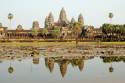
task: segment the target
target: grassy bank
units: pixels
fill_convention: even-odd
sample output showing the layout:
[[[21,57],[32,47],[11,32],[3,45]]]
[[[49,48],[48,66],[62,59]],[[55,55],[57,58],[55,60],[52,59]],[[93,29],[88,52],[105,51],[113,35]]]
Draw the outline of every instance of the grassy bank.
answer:
[[[0,45],[14,46],[34,46],[39,47],[52,46],[72,46],[70,47],[75,46],[75,41],[72,42],[8,42],[0,43]],[[100,45],[98,44],[103,45],[125,45],[125,42],[79,42],[79,45]]]
[[[110,45],[125,45],[125,42],[101,42],[101,44]]]

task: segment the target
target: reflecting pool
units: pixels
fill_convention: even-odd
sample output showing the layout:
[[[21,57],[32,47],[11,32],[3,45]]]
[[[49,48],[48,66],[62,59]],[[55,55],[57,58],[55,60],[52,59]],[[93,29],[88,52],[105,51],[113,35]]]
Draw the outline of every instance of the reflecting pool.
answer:
[[[33,57],[22,58],[14,59],[0,59],[0,83],[124,83],[125,81],[125,58],[124,56],[107,56],[109,57],[103,56],[68,56],[48,57],[43,56],[37,57],[33,56]]]

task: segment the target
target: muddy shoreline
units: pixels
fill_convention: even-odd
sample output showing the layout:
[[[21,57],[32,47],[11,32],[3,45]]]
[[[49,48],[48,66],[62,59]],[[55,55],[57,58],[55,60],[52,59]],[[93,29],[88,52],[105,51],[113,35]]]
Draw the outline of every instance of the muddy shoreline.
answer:
[[[1,45],[0,48],[0,59],[15,59],[29,57],[42,57],[40,56],[47,57],[52,57],[65,56],[63,57],[68,56],[125,56],[125,45],[101,45],[97,44],[99,45],[80,45],[76,48],[75,46],[71,46],[71,47],[67,45],[63,46],[65,45],[55,45],[41,46],[43,47],[39,46],[17,46]]]

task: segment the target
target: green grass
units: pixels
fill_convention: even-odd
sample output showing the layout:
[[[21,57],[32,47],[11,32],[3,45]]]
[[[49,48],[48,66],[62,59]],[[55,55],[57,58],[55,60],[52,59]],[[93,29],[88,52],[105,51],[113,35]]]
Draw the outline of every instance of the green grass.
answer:
[[[63,46],[70,47],[76,46],[75,45],[75,41],[71,42],[8,42],[0,43],[0,45],[11,46],[31,46],[40,47],[53,46],[61,46],[65,47]],[[79,42],[79,45],[99,45],[97,44],[104,45],[125,45],[125,42]]]
[[[101,42],[101,44],[108,45],[125,45],[125,42]]]

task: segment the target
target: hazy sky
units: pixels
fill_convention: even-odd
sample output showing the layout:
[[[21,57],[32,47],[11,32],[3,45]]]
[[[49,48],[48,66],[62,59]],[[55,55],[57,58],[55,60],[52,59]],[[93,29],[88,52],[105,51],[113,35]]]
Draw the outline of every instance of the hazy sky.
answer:
[[[56,22],[57,21],[59,16],[59,13],[62,7],[64,7],[67,13],[67,16],[69,20],[73,17],[77,20],[79,13],[82,13],[85,21],[85,25],[93,25],[96,27],[98,27],[104,23],[108,22],[108,14],[109,12],[113,12],[114,13],[114,17],[112,23],[123,24],[125,24],[125,0],[0,0],[0,22],[3,23],[4,26],[8,26],[9,24],[9,22],[7,18],[8,13],[12,13],[14,14],[14,18],[12,21],[12,27],[15,28],[19,24],[23,25],[23,27],[27,29],[31,28],[32,22],[35,20],[39,21],[41,27],[45,26],[44,25],[44,20],[47,15],[51,10],[54,16]]]

